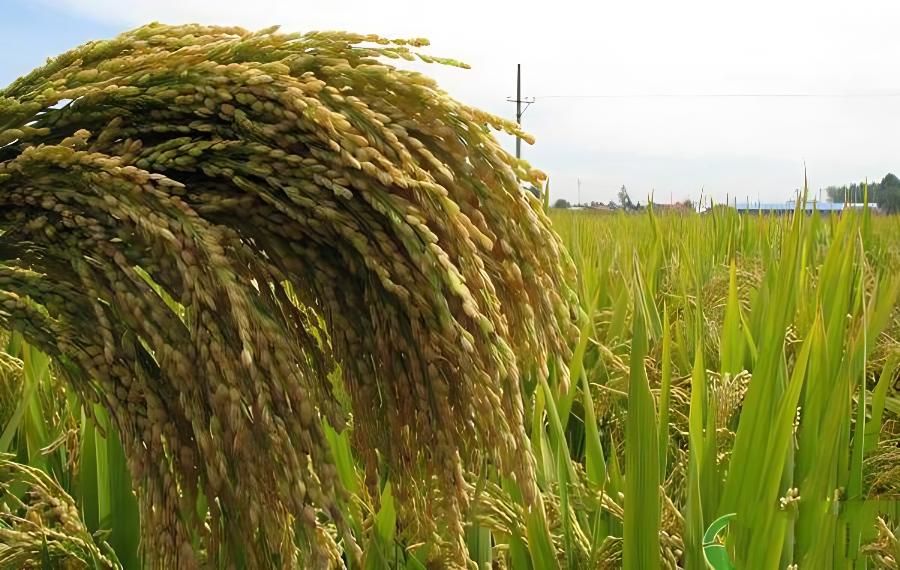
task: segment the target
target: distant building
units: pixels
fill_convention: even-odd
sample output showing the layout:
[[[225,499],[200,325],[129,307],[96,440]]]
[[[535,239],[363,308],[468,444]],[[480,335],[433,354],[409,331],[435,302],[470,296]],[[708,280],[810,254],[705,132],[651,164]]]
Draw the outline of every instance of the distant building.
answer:
[[[694,211],[692,206],[682,202],[671,204],[657,203],[653,202],[651,205],[654,212],[660,213],[664,212],[677,213],[686,213]]]
[[[603,212],[612,212],[616,210],[615,208],[611,208],[607,205],[603,204],[599,202],[591,202],[591,204],[585,208],[592,211]]]
[[[592,202],[589,204],[575,204],[567,209],[578,211],[597,212],[615,212],[617,209],[608,206],[599,202]]]
[[[792,200],[781,203],[738,203],[732,206],[740,213],[757,213],[784,214],[793,212],[796,208],[796,202]],[[858,203],[852,203],[848,204],[840,203],[809,201],[800,208],[806,213],[811,214],[815,211],[824,212],[842,212],[845,208],[852,209],[863,209],[866,204]],[[872,210],[877,210],[876,204],[868,204]]]

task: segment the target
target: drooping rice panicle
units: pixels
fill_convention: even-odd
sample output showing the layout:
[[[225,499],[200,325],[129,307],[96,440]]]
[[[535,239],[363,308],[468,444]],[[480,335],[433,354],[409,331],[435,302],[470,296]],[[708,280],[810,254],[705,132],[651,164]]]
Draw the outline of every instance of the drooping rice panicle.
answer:
[[[141,502],[143,548],[152,567],[189,568],[200,564],[190,530],[205,527],[193,505],[202,493],[210,516],[201,551],[226,562],[240,546],[250,567],[293,564],[295,540],[310,564],[323,556],[315,532],[322,516],[337,525],[350,556],[359,556],[340,506],[345,499],[323,432],[325,423],[342,430],[349,418],[335,399],[330,373],[340,366],[342,387],[350,395],[356,447],[373,483],[381,464],[391,476],[404,518],[432,531],[460,538],[468,497],[463,473],[478,452],[520,485],[527,505],[540,508],[523,420],[520,376],[525,370],[544,369],[552,354],[566,359],[577,328],[577,301],[569,286],[574,270],[539,203],[519,188],[522,180],[536,183],[543,176],[505,153],[489,130],[517,131],[515,125],[453,101],[427,77],[384,64],[384,57],[416,58],[420,40],[407,42],[345,33],[282,34],[272,29],[253,33],[238,28],[151,25],[67,52],[0,92],[1,321],[55,358],[80,395],[105,406],[121,435]],[[430,518],[411,508],[413,497],[440,498]],[[463,565],[466,546],[457,538],[441,557]]]

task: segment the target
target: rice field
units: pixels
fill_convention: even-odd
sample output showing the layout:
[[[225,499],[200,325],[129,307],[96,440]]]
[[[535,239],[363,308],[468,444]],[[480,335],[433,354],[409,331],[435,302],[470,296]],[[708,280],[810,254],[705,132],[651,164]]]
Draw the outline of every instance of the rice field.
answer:
[[[720,517],[733,514],[724,532],[726,552],[737,568],[786,568],[894,567],[896,563],[898,403],[900,313],[897,309],[898,277],[898,219],[871,215],[742,217],[728,209],[717,209],[705,216],[598,216],[560,212],[553,219],[579,269],[579,295],[592,318],[582,338],[583,397],[590,393],[594,411],[569,414],[598,422],[599,448],[606,452],[606,492],[624,499],[623,559],[626,567],[703,567],[704,532]],[[588,423],[577,418],[565,434],[573,459],[587,457]],[[660,560],[649,543],[628,542],[629,515],[637,537],[661,536]],[[643,488],[628,480],[629,466],[641,473]],[[636,512],[629,510],[629,495],[645,501]],[[656,512],[655,488],[661,487],[661,511]],[[663,537],[677,537],[677,544],[667,549]]]
[[[598,214],[551,210],[520,188],[521,180],[540,185],[543,174],[503,152],[489,129],[521,134],[516,126],[455,102],[423,76],[381,64],[388,58],[415,59],[424,43],[336,33],[294,35],[197,26],[156,26],[80,47],[0,91],[0,326],[0,568],[286,568],[671,569],[897,568],[900,560],[900,218],[857,213],[743,217],[725,206],[703,213]]]
[[[546,514],[538,521],[523,510],[515,485],[489,468],[465,475],[470,501],[464,538],[471,560],[482,568],[704,568],[704,532],[720,517],[734,513],[719,536],[736,568],[897,568],[900,477],[900,367],[900,313],[897,309],[900,219],[853,214],[841,216],[743,217],[722,208],[709,215],[610,215],[557,211],[550,215],[577,268],[577,291],[586,317],[572,359],[548,361],[548,377],[534,372],[523,380],[529,440]],[[69,567],[138,567],[138,510],[120,443],[99,406],[84,408],[57,378],[53,362],[12,334],[3,357],[3,459],[0,470],[6,512],[0,532],[0,565],[5,568],[41,567],[41,560],[68,560]],[[347,431],[328,436],[342,479],[354,498],[345,505],[369,568],[423,568],[435,563],[430,553],[446,536],[416,544],[415,529],[402,526],[388,480],[379,485],[380,497],[366,491],[364,470],[353,451]],[[319,532],[332,546],[327,568],[347,565],[335,527],[323,524]]]

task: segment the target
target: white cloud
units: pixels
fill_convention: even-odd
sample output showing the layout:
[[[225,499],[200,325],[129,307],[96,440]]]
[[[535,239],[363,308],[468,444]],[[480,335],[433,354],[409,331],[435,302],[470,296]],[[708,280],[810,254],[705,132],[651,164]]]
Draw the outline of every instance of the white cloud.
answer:
[[[221,23],[257,28],[279,23],[287,30],[342,29],[400,37],[424,36],[432,40],[431,53],[457,58],[472,64],[470,72],[431,66],[426,70],[458,99],[509,117],[514,109],[504,98],[514,94],[515,63],[523,63],[525,94],[540,97],[524,117],[526,128],[538,137],[538,145],[524,148],[524,155],[552,175],[554,192],[574,199],[576,177],[582,178],[582,198],[609,200],[622,183],[641,193],[656,187],[658,195],[679,197],[699,194],[701,186],[721,200],[728,193],[780,200],[801,183],[805,160],[814,186],[878,176],[900,168],[900,98],[725,98],[540,99],[542,95],[671,93],[821,93],[900,92],[900,81],[894,73],[900,53],[900,34],[896,33],[900,4],[892,1],[761,0],[741,3],[719,0],[579,2],[569,0],[502,2],[459,0],[453,3],[402,0],[323,2],[265,0],[245,1],[156,0],[123,2],[116,0],[58,0],[52,5],[127,27],[151,21]]]

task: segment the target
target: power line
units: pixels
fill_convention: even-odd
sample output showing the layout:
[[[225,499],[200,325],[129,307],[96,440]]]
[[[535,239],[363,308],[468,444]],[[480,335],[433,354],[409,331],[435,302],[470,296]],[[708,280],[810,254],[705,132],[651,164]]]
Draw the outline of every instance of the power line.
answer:
[[[533,97],[532,100],[543,99],[616,99],[639,98],[891,98],[900,97],[900,92],[873,92],[871,93],[645,93],[623,94],[561,94],[541,95]]]

